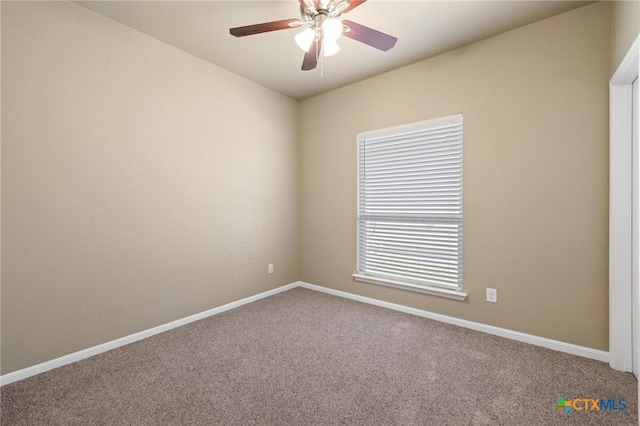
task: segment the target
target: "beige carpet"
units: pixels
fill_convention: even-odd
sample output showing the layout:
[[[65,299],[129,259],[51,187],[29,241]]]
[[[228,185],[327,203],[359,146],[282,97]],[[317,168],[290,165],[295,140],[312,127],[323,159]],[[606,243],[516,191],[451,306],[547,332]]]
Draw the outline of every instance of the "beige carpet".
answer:
[[[613,371],[605,364],[304,289],[298,288],[94,357],[1,388],[1,425],[117,425],[194,424],[247,425],[251,424],[300,425],[637,425],[637,382],[631,374]],[[553,407],[559,398],[626,398],[627,409],[622,411],[572,411],[565,415]]]

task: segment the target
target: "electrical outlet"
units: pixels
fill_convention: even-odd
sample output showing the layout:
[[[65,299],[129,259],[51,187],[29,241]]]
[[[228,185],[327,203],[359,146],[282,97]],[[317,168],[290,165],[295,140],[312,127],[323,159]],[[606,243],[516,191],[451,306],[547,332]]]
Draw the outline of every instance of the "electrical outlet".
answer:
[[[489,288],[487,288],[486,291],[486,301],[488,302],[497,303],[497,289]]]
[[[269,265],[268,263],[268,273],[271,274],[272,274],[274,270],[274,266],[271,262]]]

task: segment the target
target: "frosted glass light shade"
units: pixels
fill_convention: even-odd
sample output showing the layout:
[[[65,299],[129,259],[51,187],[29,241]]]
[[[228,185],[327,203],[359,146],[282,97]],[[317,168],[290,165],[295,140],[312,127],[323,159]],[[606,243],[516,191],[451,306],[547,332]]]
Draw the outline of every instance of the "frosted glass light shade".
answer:
[[[308,52],[312,43],[315,38],[315,32],[312,28],[307,28],[295,36],[294,38],[297,44],[303,51]]]
[[[324,39],[323,42],[323,48],[324,56],[326,57],[331,56],[335,54],[340,51],[340,48],[338,44],[334,40]]]
[[[323,20],[322,25],[323,39],[328,40],[335,41],[339,38],[342,33],[343,28],[340,20],[336,18],[331,18]]]
[[[336,9],[338,12],[342,12],[345,9],[350,5],[349,1],[345,0],[342,1],[336,5]]]

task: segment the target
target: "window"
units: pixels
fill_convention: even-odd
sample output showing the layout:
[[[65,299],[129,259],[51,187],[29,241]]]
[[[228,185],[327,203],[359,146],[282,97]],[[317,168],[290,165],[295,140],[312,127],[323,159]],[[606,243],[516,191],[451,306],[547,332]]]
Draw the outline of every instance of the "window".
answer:
[[[463,300],[467,294],[462,293],[463,225],[462,174],[462,114],[412,124],[358,134],[358,232],[357,273],[353,276],[358,280],[404,288]]]

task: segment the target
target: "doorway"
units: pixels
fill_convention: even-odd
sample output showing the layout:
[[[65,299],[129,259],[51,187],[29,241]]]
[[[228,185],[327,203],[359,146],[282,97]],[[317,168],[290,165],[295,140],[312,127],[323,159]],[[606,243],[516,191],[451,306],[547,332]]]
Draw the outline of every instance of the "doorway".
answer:
[[[633,173],[633,214],[632,218],[633,230],[633,246],[632,250],[633,262],[633,274],[631,294],[632,308],[631,312],[632,318],[632,371],[637,379],[639,358],[638,348],[640,332],[639,312],[640,296],[639,290],[640,272],[640,146],[638,136],[639,99],[638,82],[638,77],[632,82],[632,125]]]
[[[638,287],[640,280],[640,145],[638,141],[638,114],[640,113],[637,81],[640,55],[640,35],[635,41],[610,81],[610,159],[609,260],[609,364],[613,369],[638,373],[638,346],[640,342],[640,326],[638,322],[638,311],[640,303]]]

